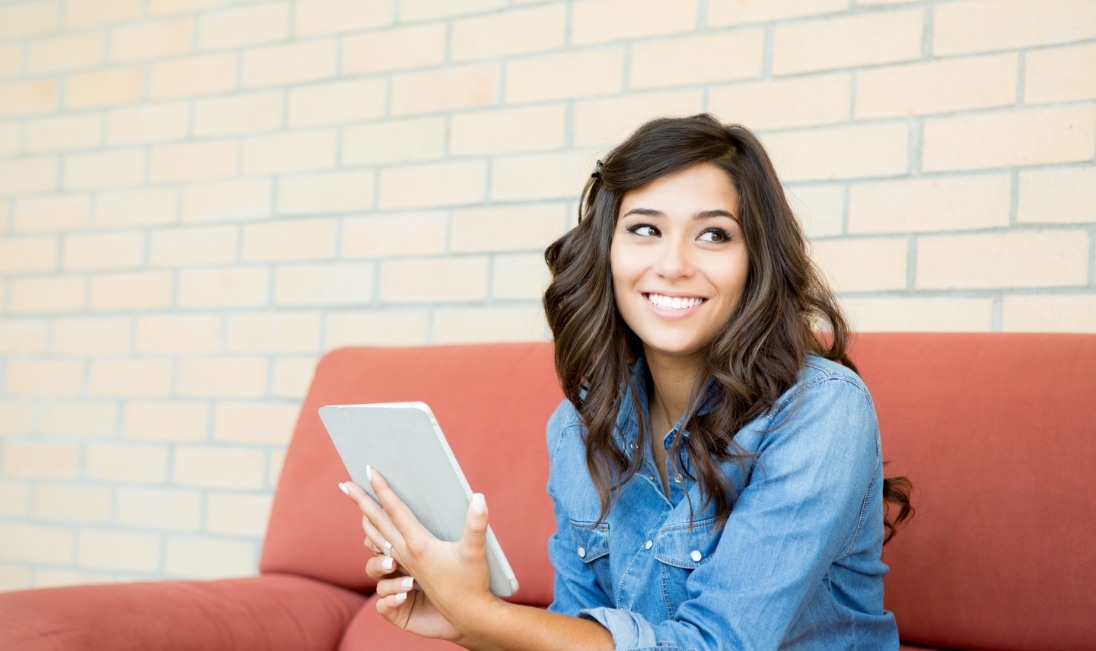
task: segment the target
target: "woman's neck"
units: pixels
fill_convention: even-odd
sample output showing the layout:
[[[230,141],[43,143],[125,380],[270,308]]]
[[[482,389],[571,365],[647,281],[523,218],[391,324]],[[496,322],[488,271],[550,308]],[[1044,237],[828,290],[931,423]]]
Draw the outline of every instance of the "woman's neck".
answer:
[[[648,409],[653,419],[657,409],[667,421],[670,428],[680,419],[688,405],[695,384],[700,361],[699,356],[685,357],[671,357],[654,354],[647,351],[647,366],[652,378],[652,389],[648,398]]]

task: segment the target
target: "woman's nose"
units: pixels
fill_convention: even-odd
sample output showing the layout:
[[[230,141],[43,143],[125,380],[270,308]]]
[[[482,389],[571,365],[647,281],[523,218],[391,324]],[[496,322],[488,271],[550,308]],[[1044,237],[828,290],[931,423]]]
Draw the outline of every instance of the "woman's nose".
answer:
[[[688,275],[692,267],[688,243],[675,241],[671,238],[666,238],[660,248],[659,255],[656,265],[656,271],[661,277],[674,278]]]

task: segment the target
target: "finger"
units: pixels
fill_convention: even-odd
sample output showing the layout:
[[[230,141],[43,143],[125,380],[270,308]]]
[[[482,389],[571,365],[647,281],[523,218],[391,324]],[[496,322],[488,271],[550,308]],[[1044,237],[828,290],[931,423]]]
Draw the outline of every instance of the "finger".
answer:
[[[391,542],[394,547],[403,547],[403,537],[386,512],[384,508],[363,489],[352,482],[348,481],[339,484],[339,488],[358,505],[363,514],[363,527],[366,531],[372,545],[382,551],[385,541]],[[367,524],[373,527],[372,534]]]
[[[409,576],[380,580],[376,588],[376,594],[381,597],[386,597],[401,593],[406,593],[411,591],[415,588],[415,583],[413,578]]]
[[[395,573],[398,569],[398,565],[394,559],[386,556],[376,556],[367,560],[366,567],[366,574],[371,578],[378,581]]]
[[[371,486],[385,512],[396,529],[401,534],[404,542],[410,537],[430,536],[429,532],[422,526],[411,511],[390,486],[378,470],[374,468],[366,468],[371,479]],[[382,533],[387,533],[383,527],[378,526]]]
[[[482,559],[486,556],[486,536],[489,518],[484,494],[476,493],[470,502],[466,517],[465,528],[460,543],[461,556],[467,561]]]
[[[399,609],[406,601],[408,597],[408,593],[402,592],[396,594],[378,599],[376,606],[377,612],[383,617],[392,621],[399,615]]]

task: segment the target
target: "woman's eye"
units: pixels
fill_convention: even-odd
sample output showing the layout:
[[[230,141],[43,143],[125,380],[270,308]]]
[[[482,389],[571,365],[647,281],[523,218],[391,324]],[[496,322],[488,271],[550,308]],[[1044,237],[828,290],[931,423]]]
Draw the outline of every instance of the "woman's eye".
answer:
[[[653,226],[646,224],[638,224],[627,228],[628,232],[643,237],[651,237],[659,235],[658,230]]]
[[[717,228],[713,228],[705,231],[700,235],[698,239],[705,242],[719,243],[729,241],[733,238],[727,231]]]

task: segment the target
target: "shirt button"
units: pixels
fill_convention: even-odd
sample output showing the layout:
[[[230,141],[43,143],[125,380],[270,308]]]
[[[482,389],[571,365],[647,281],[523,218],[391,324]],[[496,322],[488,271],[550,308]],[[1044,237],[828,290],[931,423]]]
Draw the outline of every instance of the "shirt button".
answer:
[[[702,558],[702,553],[697,550],[693,550],[690,554],[690,558],[695,562],[699,562]]]
[[[675,475],[674,479],[676,483],[680,483],[683,481],[683,477],[680,473]]]
[[[639,445],[637,444],[639,443],[633,442],[630,444],[630,448],[633,450],[634,450],[638,449]]]
[[[654,482],[656,479],[654,475],[650,473],[649,477],[650,481]]]
[[[653,546],[653,541],[651,540],[647,540],[644,544],[644,549],[650,550]]]
[[[581,558],[585,558],[586,554],[586,550],[582,547],[579,547],[577,551],[578,556]]]

